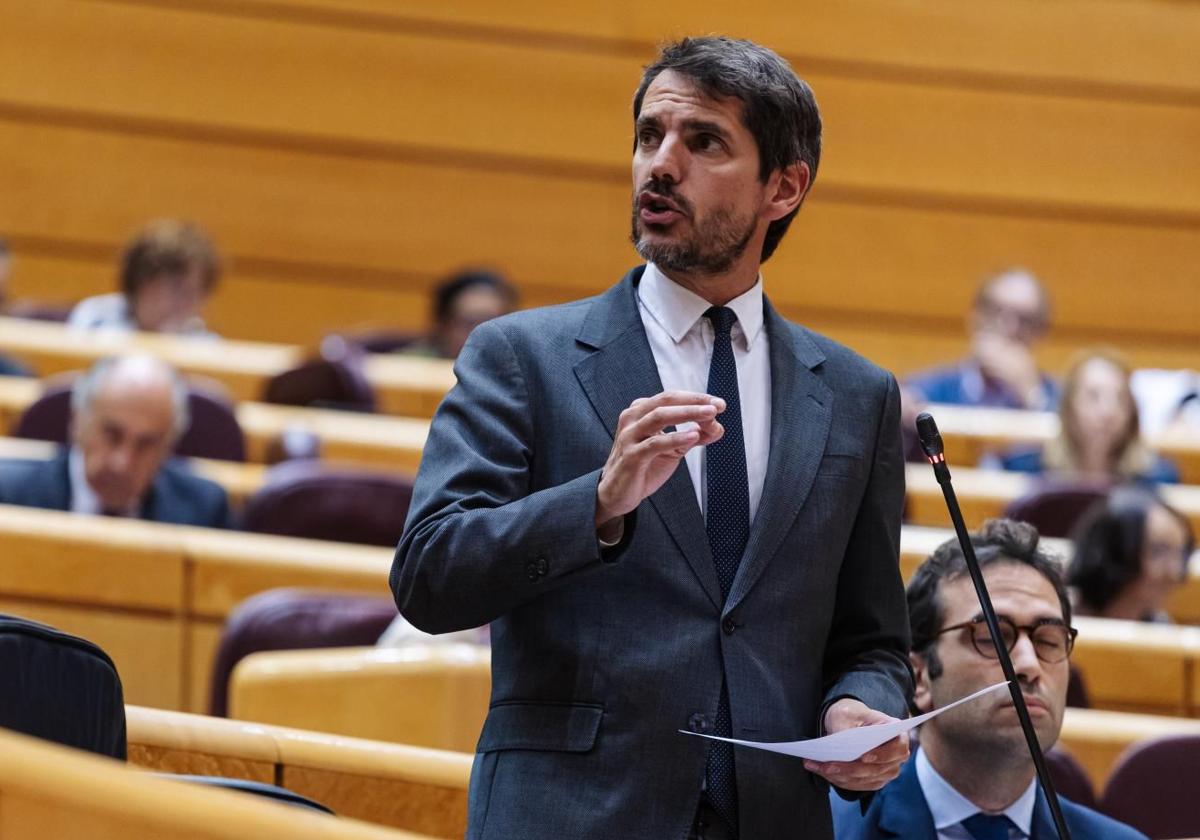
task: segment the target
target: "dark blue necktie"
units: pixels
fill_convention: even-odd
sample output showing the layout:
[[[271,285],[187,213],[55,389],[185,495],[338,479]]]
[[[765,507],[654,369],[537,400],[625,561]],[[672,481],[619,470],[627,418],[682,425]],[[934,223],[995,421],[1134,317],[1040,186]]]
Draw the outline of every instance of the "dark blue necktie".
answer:
[[[704,314],[713,324],[715,335],[707,389],[709,394],[724,399],[727,408],[718,418],[724,428],[724,437],[706,448],[707,495],[706,510],[706,528],[723,600],[728,596],[748,538],[750,526],[748,481],[737,373],[731,342],[731,328],[736,319],[735,313],[727,307],[711,307]],[[738,825],[738,808],[733,746],[723,742],[713,742],[709,752],[706,771],[706,794],[710,803],[736,834]],[[727,688],[723,679],[714,734],[724,737],[732,737],[732,725]]]
[[[1009,828],[1014,825],[1008,817],[1002,814],[990,815],[980,812],[962,821],[961,824],[975,840],[1009,840],[1010,835]]]

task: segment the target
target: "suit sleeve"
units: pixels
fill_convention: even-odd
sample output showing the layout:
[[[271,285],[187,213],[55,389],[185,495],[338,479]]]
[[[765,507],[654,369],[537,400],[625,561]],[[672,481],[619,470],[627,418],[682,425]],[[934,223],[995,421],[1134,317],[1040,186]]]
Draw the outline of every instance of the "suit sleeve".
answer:
[[[889,373],[867,487],[860,505],[839,576],[834,617],[825,659],[827,685],[821,719],[829,704],[843,697],[855,698],[872,708],[898,718],[906,717],[913,684],[912,672],[907,655],[911,642],[904,591],[899,565],[899,536],[904,497],[904,466],[902,456],[899,417],[899,395],[896,381]]]
[[[599,468],[554,487],[533,490],[531,478],[538,436],[570,431],[536,428],[535,399],[512,344],[499,325],[491,321],[476,328],[454,367],[458,381],[438,409],[425,446],[409,515],[391,570],[390,586],[402,615],[425,632],[444,633],[482,625],[617,558],[630,537],[632,521],[628,520],[621,545],[601,552],[594,524]]]

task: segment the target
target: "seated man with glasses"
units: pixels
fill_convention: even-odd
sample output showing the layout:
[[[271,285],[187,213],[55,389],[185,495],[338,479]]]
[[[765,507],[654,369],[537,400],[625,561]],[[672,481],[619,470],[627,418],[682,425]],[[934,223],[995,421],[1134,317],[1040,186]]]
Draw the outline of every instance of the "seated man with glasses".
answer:
[[[913,375],[904,382],[905,397],[914,408],[924,402],[1051,411],[1057,403],[1058,389],[1054,382],[1039,370],[1033,351],[1036,344],[1045,334],[1050,325],[1050,301],[1046,289],[1032,273],[1022,269],[1009,269],[992,277],[982,284],[976,293],[968,320],[970,355],[958,363]]]
[[[871,838],[936,838],[940,840],[1054,840],[1058,837],[1008,691],[995,691],[933,719],[920,728],[919,745],[897,778],[877,793],[863,814],[857,802],[842,802],[832,795],[837,840],[867,840]],[[1006,520],[991,520],[971,538],[1042,750],[1049,750],[1059,737],[1066,700],[1069,660],[1077,631],[1070,626],[1071,608],[1057,560],[1038,547],[1039,535],[1030,525]],[[913,710],[925,712],[1004,679],[957,539],[939,546],[915,574],[906,591],[914,646],[910,656],[916,679]],[[1144,836],[1125,825],[1060,797],[1063,813],[1073,839],[1130,840]]]

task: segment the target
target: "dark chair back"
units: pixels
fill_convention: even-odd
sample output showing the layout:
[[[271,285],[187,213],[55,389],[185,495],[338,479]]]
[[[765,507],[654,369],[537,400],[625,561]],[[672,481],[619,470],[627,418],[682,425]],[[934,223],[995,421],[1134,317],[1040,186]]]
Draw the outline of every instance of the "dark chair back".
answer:
[[[271,377],[264,386],[263,401],[275,404],[372,412],[377,408],[374,390],[365,377],[360,358],[348,353],[344,358],[336,359],[317,358],[308,360],[299,366]]]
[[[0,726],[57,743],[124,760],[126,756],[126,721],[122,686],[116,667],[105,652],[91,642],[30,620],[8,615],[0,615],[0,709]]]
[[[1010,503],[1004,513],[1005,517],[1032,524],[1045,537],[1068,537],[1075,525],[1086,511],[1099,500],[1105,498],[1111,485],[1085,482],[1049,482]]]
[[[214,662],[210,694],[210,715],[226,716],[228,707],[228,683],[234,666],[248,654],[263,651],[373,645],[396,616],[397,610],[392,598],[295,589],[275,589],[258,594],[241,603],[230,615],[225,625]]]
[[[1069,677],[1066,701],[1067,706],[1082,708],[1091,708],[1090,697],[1083,674],[1072,664],[1069,668]]]
[[[175,447],[175,455],[236,461],[246,461],[245,439],[232,405],[222,394],[208,388],[192,386],[189,390],[190,425]],[[41,397],[23,412],[13,432],[14,437],[63,443],[68,443],[71,414],[71,390],[73,377],[49,380]]]
[[[325,805],[279,786],[245,779],[216,776],[206,776],[162,773],[156,775],[160,778],[181,781],[245,793],[266,798],[283,804],[332,815],[333,811]]]
[[[1175,735],[1139,742],[1128,748],[1118,761],[1109,778],[1100,802],[1101,811],[1136,828],[1154,839],[1192,837],[1200,835],[1200,798],[1197,794],[1200,777],[1200,735]]]
[[[1072,755],[1061,748],[1056,747],[1045,753],[1046,765],[1057,794],[1094,810],[1096,806],[1095,792],[1090,779],[1084,769]]]
[[[413,487],[412,478],[394,474],[332,467],[311,459],[280,463],[269,470],[265,484],[245,502],[242,521],[245,530],[280,535],[394,547],[398,543],[411,501]]]

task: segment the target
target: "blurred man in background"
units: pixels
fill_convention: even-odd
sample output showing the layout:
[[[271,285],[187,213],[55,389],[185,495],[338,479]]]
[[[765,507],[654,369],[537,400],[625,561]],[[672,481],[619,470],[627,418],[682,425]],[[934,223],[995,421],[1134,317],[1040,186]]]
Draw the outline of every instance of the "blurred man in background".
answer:
[[[210,527],[228,527],[231,519],[226,494],[221,487],[168,460],[177,441],[189,425],[188,386],[167,364],[153,357],[136,356],[101,360],[76,382],[72,394],[71,446],[49,461],[8,462],[0,471],[0,503]]]

